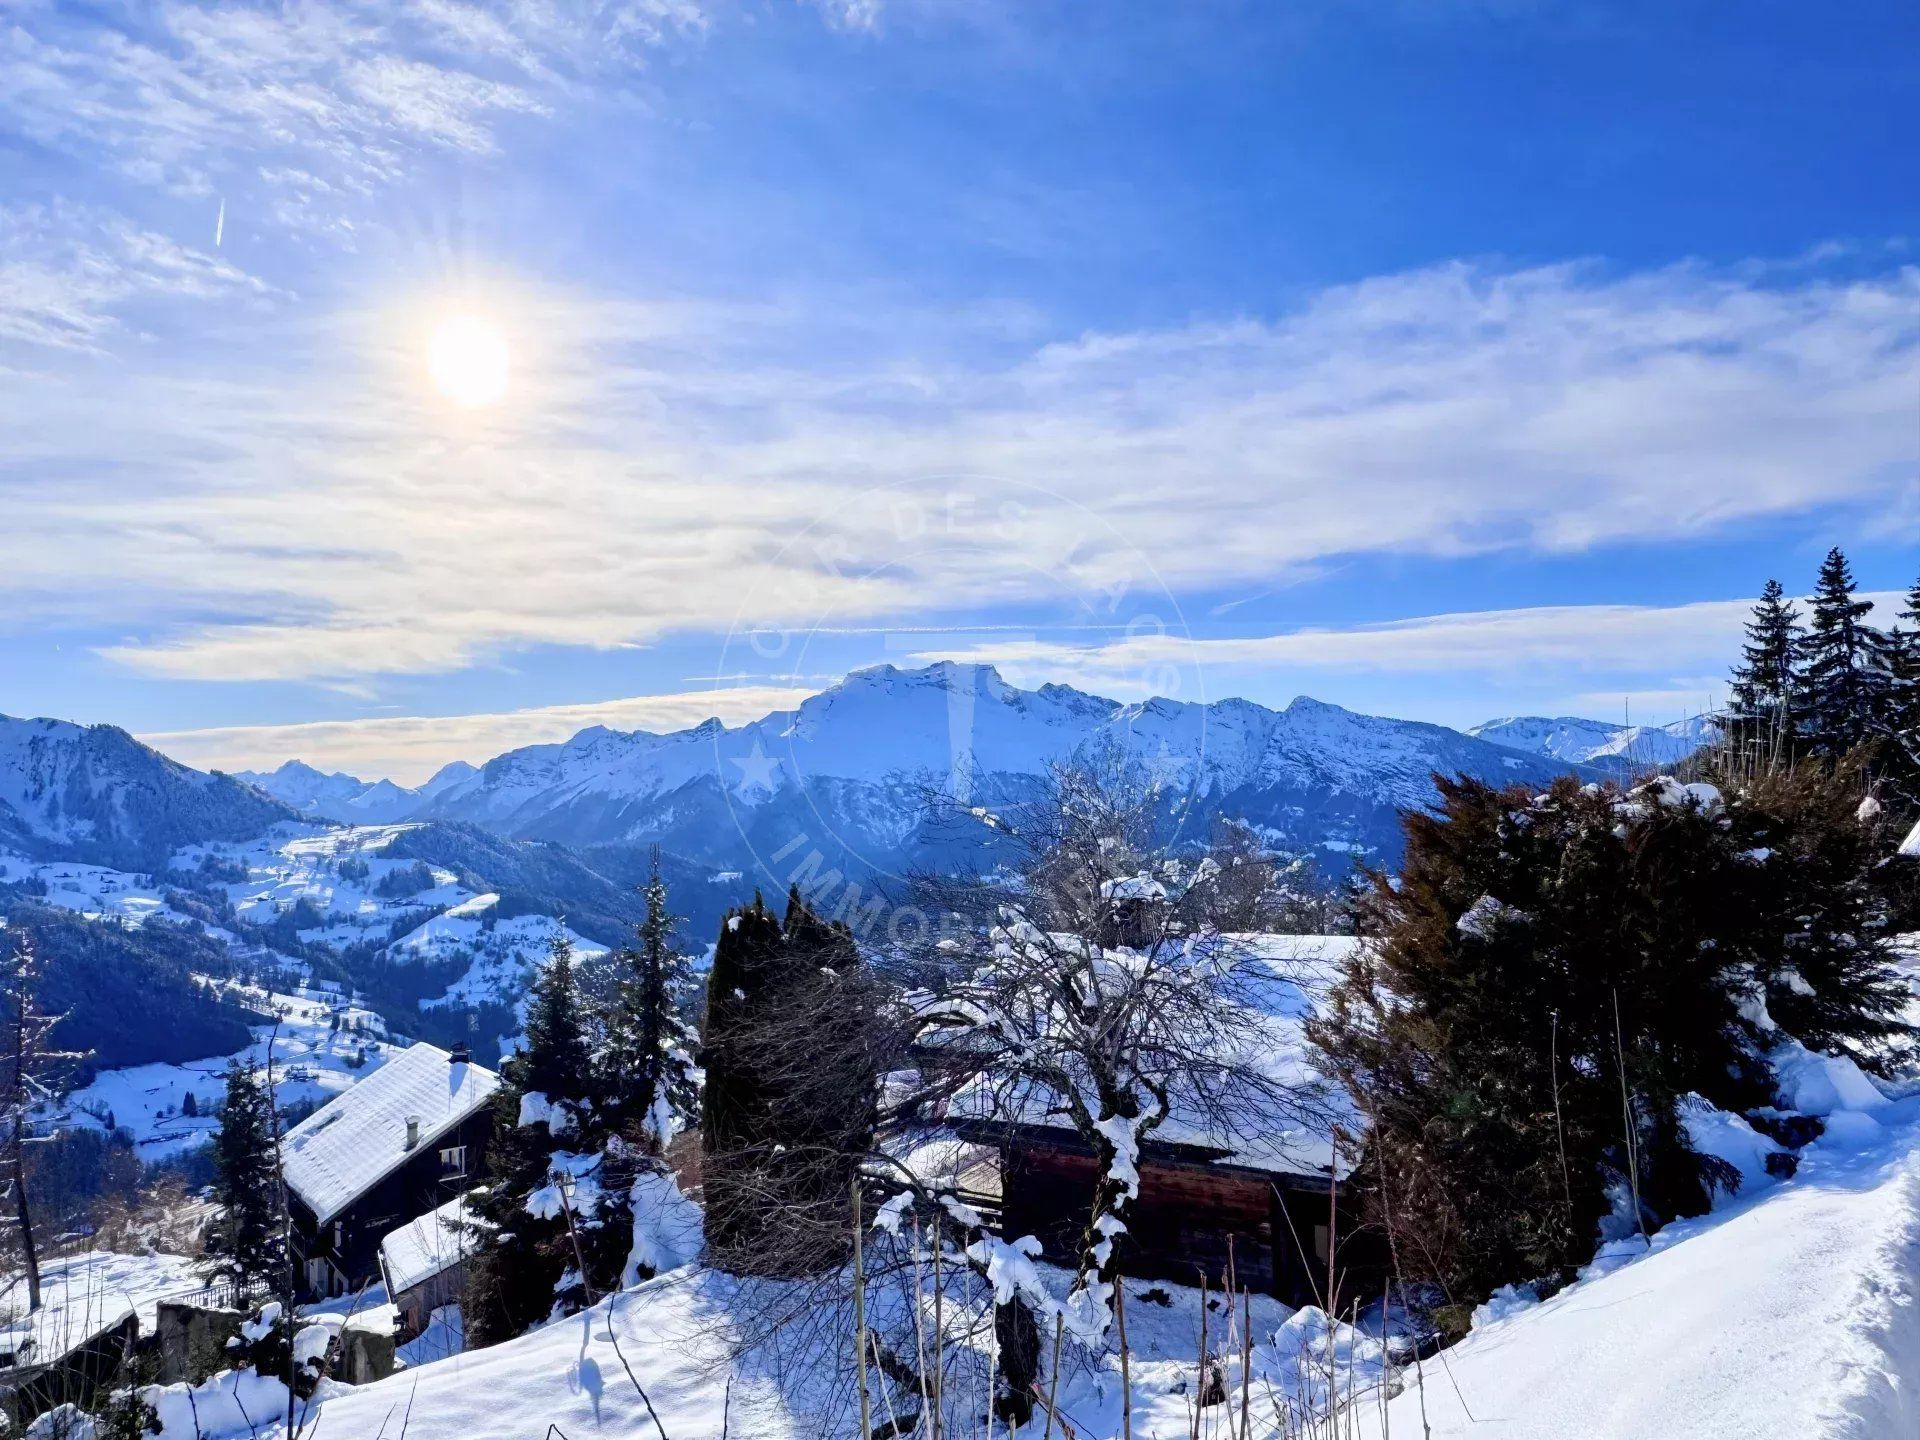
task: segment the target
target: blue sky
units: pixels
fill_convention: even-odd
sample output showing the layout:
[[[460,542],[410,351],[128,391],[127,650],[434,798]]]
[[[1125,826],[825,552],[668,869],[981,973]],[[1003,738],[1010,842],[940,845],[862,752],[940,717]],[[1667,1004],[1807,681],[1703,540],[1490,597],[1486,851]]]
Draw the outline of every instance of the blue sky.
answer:
[[[1712,702],[1748,599],[1769,574],[1804,589],[1827,546],[1843,544],[1867,590],[1904,590],[1920,566],[1920,163],[1912,143],[1920,22],[1910,5],[1578,5],[1437,0],[1101,6],[959,0],[617,0],[570,4],[0,4],[0,711],[119,723],[200,764],[257,765],[290,755],[405,778],[592,722],[656,726],[755,715],[858,665],[959,654],[1121,696],[1319,698],[1454,724],[1532,710],[1668,720]],[[425,354],[449,316],[476,317],[510,357],[500,398],[464,409],[433,386]]]

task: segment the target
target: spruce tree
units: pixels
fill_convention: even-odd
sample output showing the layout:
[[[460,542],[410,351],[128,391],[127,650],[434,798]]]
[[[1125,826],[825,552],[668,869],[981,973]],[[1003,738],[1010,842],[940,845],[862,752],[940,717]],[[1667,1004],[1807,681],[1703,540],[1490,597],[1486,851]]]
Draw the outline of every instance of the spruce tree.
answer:
[[[1885,734],[1888,727],[1885,638],[1864,622],[1872,603],[1855,598],[1855,580],[1843,552],[1832,548],[1822,564],[1811,603],[1808,629],[1800,644],[1806,691],[1806,727],[1810,741],[1820,753],[1835,757]]]
[[[1776,579],[1768,580],[1747,624],[1742,656],[1732,678],[1729,714],[1724,728],[1736,754],[1750,767],[1762,767],[1791,758],[1800,717],[1800,678],[1797,668],[1800,634],[1797,612]]]
[[[207,1243],[212,1262],[207,1278],[226,1280],[236,1301],[275,1286],[282,1280],[287,1259],[284,1248],[284,1219],[279,1210],[275,1155],[275,1128],[272,1096],[258,1068],[250,1062],[230,1061],[220,1127],[215,1139],[216,1190],[222,1213]]]
[[[1886,762],[1896,796],[1907,816],[1920,810],[1920,580],[1915,581],[1899,614],[1902,622],[1889,638],[1889,666],[1888,705],[1890,740]]]
[[[493,1181],[470,1198],[470,1234],[478,1250],[466,1299],[465,1319],[476,1344],[497,1344],[550,1317],[572,1313],[615,1287],[630,1243],[619,1187],[604,1183],[609,1136],[593,1073],[570,941],[561,933],[531,988],[523,1047],[502,1063],[502,1083],[493,1100],[494,1126],[489,1152]]]
[[[552,941],[549,957],[530,985],[524,1046],[510,1062],[523,1092],[540,1093],[553,1102],[579,1106],[590,1097],[590,1063],[585,1021],[576,987],[572,943],[563,932]]]
[[[694,1055],[699,1041],[678,1010],[687,984],[687,963],[671,946],[672,931],[678,917],[671,915],[656,846],[644,895],[647,915],[636,928],[636,942],[616,955],[617,985],[606,1027],[607,1064],[603,1067],[612,1077],[611,1107],[616,1127],[633,1135],[649,1153],[658,1154],[697,1109],[698,1101]]]

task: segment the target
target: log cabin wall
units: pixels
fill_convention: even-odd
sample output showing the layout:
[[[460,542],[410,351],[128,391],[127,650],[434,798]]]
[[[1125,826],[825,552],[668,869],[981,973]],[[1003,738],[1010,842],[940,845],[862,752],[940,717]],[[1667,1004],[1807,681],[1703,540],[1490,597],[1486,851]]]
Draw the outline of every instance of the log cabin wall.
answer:
[[[1119,1248],[1123,1270],[1136,1278],[1158,1278],[1192,1286],[1205,1274],[1211,1286],[1220,1286],[1231,1258],[1239,1285],[1272,1294],[1291,1303],[1311,1297],[1312,1286],[1287,1234],[1272,1184],[1266,1177],[1250,1173],[1146,1162],[1141,1164],[1141,1188]],[[1007,1152],[1003,1177],[1004,1235],[1035,1234],[1050,1257],[1065,1259],[1078,1253],[1097,1176],[1093,1158],[1042,1147],[1016,1146]],[[1296,1225],[1303,1222],[1301,1199],[1293,1198]]]

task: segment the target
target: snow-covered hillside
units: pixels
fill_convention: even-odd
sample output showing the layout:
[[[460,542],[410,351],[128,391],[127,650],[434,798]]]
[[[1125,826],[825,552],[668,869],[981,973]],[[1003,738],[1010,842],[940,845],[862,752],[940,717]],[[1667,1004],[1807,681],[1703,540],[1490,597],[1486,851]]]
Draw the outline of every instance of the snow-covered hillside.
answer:
[[[1851,1115],[1806,1150],[1800,1174],[1786,1183],[1765,1183],[1713,1215],[1673,1224],[1655,1236],[1650,1253],[1632,1241],[1595,1267],[1595,1273],[1540,1304],[1481,1325],[1387,1407],[1385,1417],[1363,1412],[1362,1436],[1423,1435],[1422,1402],[1433,1440],[1552,1435],[1558,1440],[1629,1440],[1657,1436],[1728,1440],[1772,1435],[1800,1440],[1865,1440],[1920,1435],[1920,1100],[1908,1099],[1870,1114]]]
[[[1572,764],[1587,764],[1640,770],[1673,764],[1713,741],[1719,732],[1707,716],[1695,716],[1662,725],[1619,725],[1573,717],[1522,716],[1492,720],[1470,728],[1467,733],[1491,743]]]
[[[0,851],[0,882],[22,888],[39,902],[120,927],[130,935],[151,924],[192,926],[226,949],[234,971],[312,979],[314,952],[338,956],[345,974],[361,963],[426,967],[417,1010],[518,1005],[554,938],[565,933],[583,958],[608,948],[545,914],[510,908],[499,892],[466,888],[452,871],[390,850],[419,827],[406,825],[344,827],[280,820],[255,839],[183,845],[156,874],[62,860],[36,860]],[[272,1015],[282,1022],[274,1054],[283,1102],[322,1101],[380,1064],[387,1020],[347,998],[339,982],[274,995],[214,974],[201,980],[263,1017],[245,1054],[264,1065]],[[103,1127],[108,1120],[133,1132],[143,1159],[158,1160],[205,1141],[216,1123],[204,1113],[219,1096],[229,1054],[105,1070],[67,1102],[64,1123]],[[389,1018],[404,1033],[421,1014],[390,1009]],[[208,924],[207,907],[218,904],[226,923]],[[189,1093],[201,1115],[184,1114]]]
[[[62,720],[0,718],[0,848],[38,859],[61,858],[133,869],[158,863],[173,849],[188,840],[253,836],[289,813],[281,805],[231,777],[194,770],[167,758],[112,726],[81,727]]]
[[[340,952],[358,947],[382,950],[391,962],[462,962],[468,967],[442,994],[421,1004],[515,1003],[524,993],[526,977],[564,932],[583,955],[607,949],[545,915],[501,916],[501,895],[465,889],[452,871],[388,851],[416,826],[400,824],[348,827],[281,826],[261,839],[240,843],[214,843],[184,847],[174,858],[173,868],[190,872],[208,866],[225,892],[241,924],[266,927],[289,912],[314,921],[296,932],[300,940]]]
[[[1829,1133],[1808,1148],[1793,1179],[1773,1179],[1749,1162],[1747,1185],[1712,1213],[1607,1247],[1582,1279],[1543,1303],[1516,1297],[1486,1308],[1467,1339],[1438,1356],[1400,1366],[1380,1390],[1384,1356],[1376,1317],[1355,1329],[1262,1297],[1253,1304],[1252,1440],[1331,1434],[1370,1440],[1429,1435],[1435,1440],[1666,1440],[1878,1440],[1920,1433],[1920,1096],[1888,1101],[1869,1090],[1829,1115]],[[723,1435],[851,1437],[847,1392],[824,1383],[831,1367],[772,1347],[733,1349],[789,1295],[819,1301],[804,1285],[741,1281],[694,1264],[491,1349],[450,1356],[363,1388],[325,1386],[312,1417],[323,1433],[376,1436],[401,1413],[414,1440],[501,1440],[558,1429],[572,1440],[662,1433],[680,1440],[716,1440]],[[1132,1435],[1190,1435],[1202,1304],[1198,1291],[1162,1282],[1128,1282]],[[1058,1394],[1078,1440],[1118,1440],[1123,1432],[1119,1355],[1071,1357]],[[1225,1435],[1242,1391],[1238,1331],[1214,1299],[1210,1335],[1229,1400],[1200,1411],[1200,1434]],[[1321,1396],[1329,1358],[1350,1408],[1331,1428],[1286,1408],[1304,1394]],[[178,1390],[163,1408],[191,1436]],[[843,1325],[815,1312],[813,1326]],[[1041,1434],[1041,1416],[1018,1436]]]
[[[323,1104],[384,1064],[391,1049],[384,1020],[343,996],[316,989],[293,994],[271,993],[231,984],[223,988],[261,1015],[251,1044],[243,1051],[177,1064],[152,1064],[102,1071],[89,1084],[71,1093],[44,1120],[60,1128],[100,1129],[123,1128],[132,1134],[140,1160],[152,1164],[204,1144],[219,1128],[215,1108],[225,1096],[225,1072],[231,1059],[250,1061],[265,1070],[271,1058],[276,1094],[282,1106]]]

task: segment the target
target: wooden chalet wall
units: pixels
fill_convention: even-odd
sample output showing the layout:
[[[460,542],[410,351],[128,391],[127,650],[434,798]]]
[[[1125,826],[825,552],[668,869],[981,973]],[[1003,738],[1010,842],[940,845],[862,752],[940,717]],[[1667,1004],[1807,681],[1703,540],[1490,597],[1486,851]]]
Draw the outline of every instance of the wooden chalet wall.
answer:
[[[294,1220],[294,1246],[302,1287],[313,1290],[307,1263],[316,1258],[328,1259],[347,1289],[380,1279],[378,1247],[385,1234],[455,1198],[484,1176],[493,1121],[491,1103],[486,1103],[451,1129],[436,1137],[423,1138],[405,1163],[379,1181],[324,1227],[316,1226],[313,1213],[296,1194],[288,1197]],[[460,1177],[442,1176],[439,1151],[461,1145],[466,1147],[466,1169]]]
[[[1140,1195],[1133,1204],[1118,1252],[1124,1272],[1137,1278],[1158,1278],[1192,1286],[1205,1274],[1210,1285],[1220,1286],[1231,1258],[1239,1285],[1268,1292],[1290,1304],[1314,1303],[1325,1284],[1329,1197],[1324,1185],[1237,1168],[1157,1161],[1142,1157]],[[1050,1257],[1067,1257],[1078,1253],[1098,1172],[1092,1156],[1056,1146],[1016,1141],[1004,1153],[1002,1184],[1003,1234],[1038,1236]],[[1360,1257],[1341,1244],[1343,1270]]]
[[[399,1338],[404,1342],[417,1336],[425,1330],[434,1310],[448,1305],[460,1303],[464,1295],[469,1272],[468,1263],[464,1259],[450,1265],[412,1287],[389,1297],[400,1314]]]

